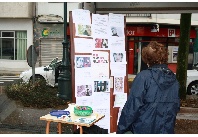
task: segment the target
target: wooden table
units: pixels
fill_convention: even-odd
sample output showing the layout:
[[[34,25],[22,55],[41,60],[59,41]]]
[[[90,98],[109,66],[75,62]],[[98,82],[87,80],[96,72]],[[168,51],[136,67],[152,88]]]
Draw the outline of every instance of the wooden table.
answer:
[[[80,130],[80,134],[83,134],[83,128],[81,127],[85,126],[88,127],[92,126],[92,125],[100,120],[106,116],[104,115],[103,115],[96,113],[92,113],[92,115],[85,117],[87,118],[96,117],[94,121],[93,122],[88,124],[82,123],[75,123],[74,121],[77,119],[83,117],[81,116],[77,116],[73,114],[69,115],[71,116],[70,119],[71,117],[71,122],[68,121],[62,118],[57,118],[56,116],[52,116],[49,114],[40,117],[40,120],[45,120],[47,122],[46,127],[46,134],[49,134],[50,124],[51,122],[55,122],[59,124],[57,125],[58,131],[58,133],[61,134],[62,132],[61,124],[63,123],[76,125],[79,126]]]

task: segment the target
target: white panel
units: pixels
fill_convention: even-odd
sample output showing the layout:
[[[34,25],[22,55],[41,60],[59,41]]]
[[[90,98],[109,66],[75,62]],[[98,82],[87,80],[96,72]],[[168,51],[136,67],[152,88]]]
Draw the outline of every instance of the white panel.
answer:
[[[96,5],[96,13],[110,13],[108,12],[115,13],[170,13],[168,14],[173,13],[197,13],[198,11],[198,3],[196,2],[113,2],[115,3],[109,2],[97,2]],[[117,8],[115,11],[110,9]],[[130,11],[126,9],[127,8],[131,9],[130,10]]]
[[[198,7],[198,3],[196,2],[112,2],[114,3],[110,2],[97,2],[96,5],[97,8],[127,8],[142,7],[151,7],[149,8],[165,7],[169,8],[172,7]]]

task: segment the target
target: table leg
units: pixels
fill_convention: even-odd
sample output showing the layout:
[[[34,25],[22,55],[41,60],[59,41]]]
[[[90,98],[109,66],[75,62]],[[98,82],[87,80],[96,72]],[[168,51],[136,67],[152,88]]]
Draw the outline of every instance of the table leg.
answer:
[[[58,133],[61,134],[62,132],[61,122],[58,122]]]
[[[82,126],[79,126],[80,130],[80,134],[83,134],[83,130]]]
[[[46,134],[49,134],[50,122],[52,121],[47,121],[46,128]]]

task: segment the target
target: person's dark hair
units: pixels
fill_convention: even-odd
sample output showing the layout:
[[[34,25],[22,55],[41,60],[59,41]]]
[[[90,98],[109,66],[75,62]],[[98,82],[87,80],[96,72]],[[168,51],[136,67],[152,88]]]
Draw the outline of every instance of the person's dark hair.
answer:
[[[142,49],[142,59],[144,62],[145,63],[149,65],[150,66],[152,66],[156,64],[168,64],[168,50],[164,45],[159,43],[155,41],[151,41],[147,46]]]

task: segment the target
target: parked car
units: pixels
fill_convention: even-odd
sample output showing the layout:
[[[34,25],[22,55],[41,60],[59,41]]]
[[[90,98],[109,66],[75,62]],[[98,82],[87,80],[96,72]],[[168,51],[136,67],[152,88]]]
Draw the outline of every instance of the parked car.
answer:
[[[58,78],[60,71],[60,66],[62,62],[61,60],[59,61],[58,62],[56,57],[50,64],[46,66],[40,67],[35,68],[35,79],[44,79],[48,85],[54,87],[58,85]],[[187,70],[187,80],[186,84],[187,92],[188,95],[192,95],[194,94],[198,95],[198,69],[195,69],[191,70]],[[20,74],[20,78],[25,82],[30,82],[28,81],[32,80],[32,69],[28,69],[30,70],[25,71]]]
[[[198,70],[187,70],[187,83],[186,81],[187,87],[186,85],[187,89],[187,94],[189,95],[193,95],[194,94],[198,95]]]
[[[35,80],[40,79],[41,79],[45,80],[48,85],[54,87],[58,85],[58,78],[60,71],[60,66],[62,62],[60,59],[58,62],[58,58],[54,58],[56,59],[53,59],[51,63],[49,65],[40,67],[36,67],[35,70]],[[30,69],[25,71],[20,74],[20,78],[25,82],[28,82],[33,79],[32,73],[32,69]]]

